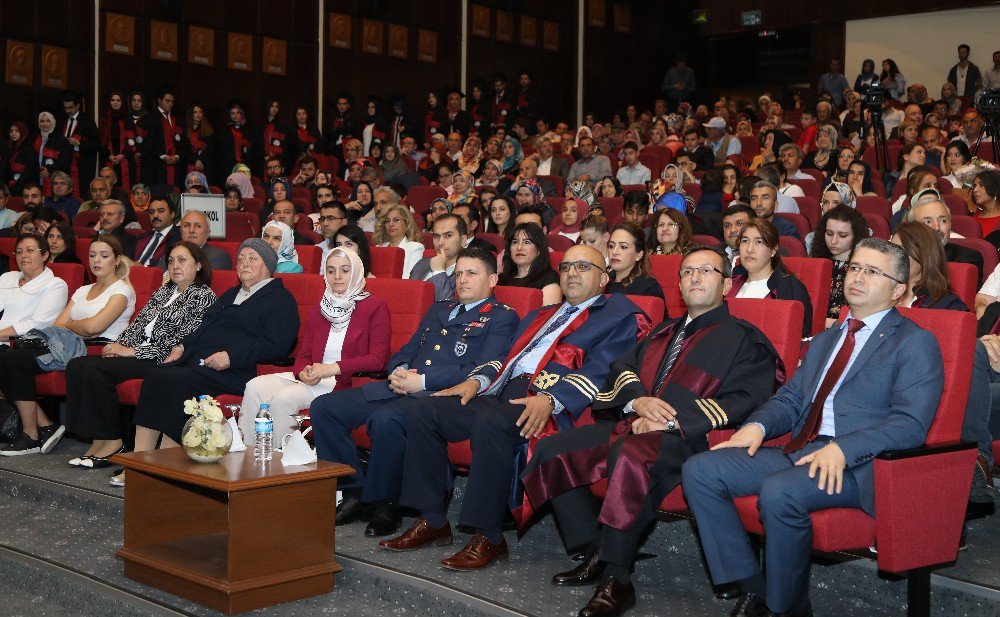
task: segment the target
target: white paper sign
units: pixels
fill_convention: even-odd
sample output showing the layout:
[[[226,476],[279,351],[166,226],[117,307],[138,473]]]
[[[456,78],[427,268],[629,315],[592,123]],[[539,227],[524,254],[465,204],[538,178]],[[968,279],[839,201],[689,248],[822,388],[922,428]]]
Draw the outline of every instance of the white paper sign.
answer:
[[[190,210],[197,210],[203,212],[208,217],[210,228],[210,239],[224,239],[226,235],[226,211],[224,195],[193,193],[183,193],[181,197],[180,206],[182,216]]]

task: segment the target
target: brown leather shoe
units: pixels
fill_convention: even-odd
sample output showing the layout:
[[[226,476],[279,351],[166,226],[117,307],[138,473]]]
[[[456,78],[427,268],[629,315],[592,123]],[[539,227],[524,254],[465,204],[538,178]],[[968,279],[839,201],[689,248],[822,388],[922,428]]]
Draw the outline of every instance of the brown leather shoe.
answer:
[[[635,605],[636,600],[634,586],[630,583],[622,583],[613,577],[608,577],[606,582],[597,587],[594,595],[584,608],[578,613],[579,617],[616,617]]]
[[[603,575],[605,568],[605,563],[599,560],[599,550],[595,547],[589,547],[586,552],[582,562],[574,569],[554,575],[552,579],[552,584],[560,586],[578,586],[590,584],[599,581]]]
[[[508,556],[508,547],[504,538],[500,543],[495,544],[481,534],[474,534],[463,549],[451,557],[441,561],[443,567],[454,570],[475,570],[485,568],[496,560],[505,560]]]
[[[453,538],[450,524],[446,523],[443,527],[436,529],[430,525],[426,519],[420,518],[403,534],[395,538],[379,542],[379,547],[390,551],[409,551],[421,548],[431,543],[440,546],[452,544]]]

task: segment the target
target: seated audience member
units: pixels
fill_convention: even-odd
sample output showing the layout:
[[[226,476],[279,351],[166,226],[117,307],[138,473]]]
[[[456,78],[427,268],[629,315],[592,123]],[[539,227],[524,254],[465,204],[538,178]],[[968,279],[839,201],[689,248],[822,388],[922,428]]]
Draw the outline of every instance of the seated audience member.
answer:
[[[583,585],[599,583],[595,593],[580,615],[620,615],[636,600],[631,575],[636,554],[663,498],[680,483],[680,467],[689,456],[707,449],[707,432],[739,423],[774,392],[775,380],[761,377],[774,374],[779,355],[761,332],[752,325],[730,315],[724,297],[731,284],[729,260],[717,250],[695,245],[686,253],[681,266],[680,289],[689,313],[657,326],[644,340],[615,361],[592,407],[597,423],[561,432],[540,441],[521,478],[535,510],[551,499],[566,549],[585,552],[581,565],[551,578],[554,585]],[[608,492],[602,505],[590,491],[589,485],[603,478],[608,480]],[[691,372],[711,378],[694,381],[682,377]]]
[[[743,176],[739,168],[735,165],[731,163],[726,163],[721,169],[723,183],[722,190],[722,207],[720,211],[726,207],[737,196],[739,184]]]
[[[31,232],[20,234],[17,238],[13,255],[17,269],[0,275],[0,346],[9,346],[11,339],[24,335],[31,329],[50,327],[67,303],[68,289],[66,282],[55,276],[46,265],[50,256],[47,242],[42,235]]]
[[[856,195],[849,185],[838,182],[831,182],[824,190],[821,196],[820,205],[820,212],[821,216],[837,206],[842,205],[852,208],[856,208]],[[816,231],[810,231],[807,235],[804,241],[807,253],[811,251],[812,244],[816,235]]]
[[[480,226],[480,215],[481,211],[478,205],[474,203],[458,204],[453,207],[452,213],[460,217],[465,221],[467,228],[467,238],[464,242],[462,248],[476,247],[495,254],[497,250],[493,244],[475,236]]]
[[[349,201],[344,204],[348,212],[348,217],[351,224],[360,225],[359,221],[375,207],[374,196],[374,190],[372,186],[369,182],[359,181]]]
[[[45,205],[65,214],[72,220],[78,212],[80,207],[80,201],[72,195],[74,184],[73,180],[69,174],[61,171],[52,174],[51,182],[52,190],[52,195],[44,200]]]
[[[76,237],[73,228],[68,224],[64,222],[57,222],[49,227],[46,233],[46,239],[49,245],[50,253],[49,263],[72,263],[81,264],[82,262],[76,254]]]
[[[981,225],[984,237],[989,237],[1000,222],[1000,171],[994,169],[980,172],[974,179],[971,190],[971,197],[977,213],[972,217]]]
[[[689,168],[681,167],[692,173],[695,171],[706,171],[714,168],[715,157],[713,149],[703,144],[703,139],[698,129],[692,127],[685,131],[683,135],[683,145],[682,149],[678,151],[677,156],[680,157],[682,153],[688,157],[693,166]]]
[[[903,146],[899,153],[899,157],[897,163],[898,169],[890,173],[886,179],[886,190],[888,195],[893,193],[896,182],[906,180],[916,167],[922,169],[926,167],[926,152],[923,146],[918,143],[912,143]]]
[[[570,167],[567,178],[570,182],[579,180],[592,182],[598,179],[612,174],[610,160],[603,154],[596,154],[596,145],[592,137],[580,137],[578,144],[580,156]]]
[[[287,355],[293,349],[299,325],[296,301],[280,280],[273,278],[278,262],[277,255],[268,243],[258,237],[243,241],[238,254],[237,273],[239,284],[225,292],[205,313],[201,325],[172,349],[161,365],[151,370],[144,378],[135,415],[136,431],[135,452],[153,450],[162,434],[161,448],[179,447],[181,431],[187,418],[183,411],[184,401],[199,395],[240,394],[248,381],[255,376],[257,363]],[[113,485],[124,486],[124,475],[120,474],[112,478]]]
[[[777,187],[777,206],[774,213],[800,213],[799,206],[795,200],[796,196],[804,196],[802,189],[796,185],[787,183],[783,175],[785,169],[779,164],[768,164],[760,167],[757,171],[757,179],[769,182]],[[745,191],[741,189],[740,200],[749,201],[754,182],[749,184],[741,182],[741,187],[747,187]]]
[[[387,211],[391,207],[397,205],[400,201],[400,196],[394,191],[387,187],[380,187],[375,189],[373,199],[374,207],[358,220],[357,225],[367,232],[374,232],[377,226],[379,220]]]
[[[651,255],[682,255],[687,247],[691,242],[691,224],[680,210],[672,208],[663,208],[653,213],[653,221],[650,226],[652,230],[647,247]]]
[[[836,146],[838,139],[838,130],[832,125],[822,125],[817,130],[815,140],[815,147],[806,154],[802,164],[802,168],[819,170],[828,178],[837,171],[837,151]]]
[[[581,213],[586,211],[586,205],[583,201],[576,198],[571,198],[564,201],[560,218],[552,228],[552,232],[568,238],[576,244],[580,236],[582,215]]]
[[[724,251],[734,266],[739,258],[739,241],[742,230],[749,221],[756,217],[755,211],[743,202],[734,202],[724,211],[722,220]]]
[[[574,198],[582,200],[587,206],[588,213],[592,213],[596,209],[602,209],[595,193],[595,189],[592,183],[584,181],[575,181],[567,184],[564,193],[565,199]],[[604,210],[601,210],[602,215]]]
[[[10,192],[5,184],[0,183],[0,230],[8,229],[12,226],[18,217],[18,213],[8,208],[7,207],[10,196]]]
[[[606,287],[606,293],[619,293],[627,295],[655,296],[664,299],[663,291],[656,279],[652,278],[648,254],[645,247],[645,235],[641,227],[632,223],[619,223],[611,233],[608,244],[609,267],[608,272],[610,280]]]
[[[891,206],[893,215],[890,219],[890,229],[894,231],[897,226],[905,220],[909,210],[918,200],[928,198],[923,194],[926,189],[932,189],[940,195],[938,188],[937,178],[929,168],[921,166],[912,170],[907,180],[907,189]]]
[[[420,518],[401,536],[378,543],[381,548],[397,551],[418,549],[432,542],[443,545],[453,537],[447,517],[447,444],[471,438],[475,446],[459,521],[476,529],[465,548],[441,562],[446,568],[458,570],[482,569],[509,552],[501,528],[515,474],[515,454],[530,440],[559,428],[568,429],[598,393],[596,383],[605,383],[610,364],[634,344],[640,331],[648,329],[649,319],[625,296],[602,294],[608,280],[599,253],[590,247],[575,246],[565,253],[560,268],[560,282],[566,302],[531,312],[511,340],[512,348],[473,370],[468,379],[429,398],[415,400],[405,422],[407,440],[400,505],[420,510]],[[556,349],[574,349],[572,354],[554,353]]]
[[[527,208],[532,208],[538,210],[541,214],[544,227],[547,229],[556,215],[555,211],[550,205],[545,202],[545,197],[540,187],[536,181],[532,180],[525,180],[513,188],[514,192],[513,197],[516,203],[518,212],[520,212]]]
[[[207,179],[203,173],[196,171],[191,171],[185,177],[184,184],[186,193],[207,193],[209,192]]]
[[[595,249],[604,257],[606,268],[609,262],[608,253],[608,243],[610,239],[610,234],[607,221],[603,215],[599,214],[590,214],[582,221],[580,235],[578,243],[583,246],[587,246]]]
[[[266,199],[264,205],[259,213],[259,218],[262,225],[273,218],[273,211],[275,206],[280,202],[291,199],[291,186],[287,180],[283,177],[274,179],[265,187],[266,195]],[[248,196],[241,188],[241,193],[244,198],[250,196],[254,195],[253,190]]]
[[[335,238],[340,228],[347,224],[348,218],[346,209],[340,201],[333,200],[323,203],[318,209],[320,214],[319,219],[320,230],[323,240],[315,245],[322,249],[323,253],[323,258],[320,263],[325,263],[325,256],[328,251],[334,247]]]
[[[53,323],[38,322],[32,327],[40,329],[51,325],[63,330],[67,338],[86,339],[115,339],[127,326],[135,307],[135,293],[128,281],[129,266],[116,239],[109,237],[97,239],[90,244],[89,267],[96,283],[79,287]],[[41,452],[47,454],[62,437],[66,428],[54,424],[37,403],[34,376],[47,370],[36,360],[38,356],[49,353],[48,349],[31,347],[0,352],[0,391],[18,409],[22,425],[22,434],[0,452],[4,456],[15,456]],[[50,288],[59,290],[50,295],[65,299],[66,291],[64,282],[61,287],[54,285]],[[57,359],[46,363],[52,370],[61,369],[67,358],[61,362]],[[49,332],[70,349],[74,348],[72,342],[62,338],[62,333]],[[30,241],[18,247],[26,248]]]
[[[151,266],[162,262],[167,248],[181,239],[181,229],[173,224],[176,212],[174,202],[169,198],[157,196],[151,200],[148,210],[150,223],[152,230],[136,240],[133,258],[140,266]]]
[[[41,186],[34,184],[27,184],[22,191],[22,198],[26,212],[32,212],[44,205],[44,196]]]
[[[733,269],[733,284],[726,297],[745,298],[767,298],[798,301],[803,305],[804,313],[802,332],[803,339],[809,337],[812,330],[813,308],[805,285],[794,275],[785,268],[779,250],[779,235],[773,223],[759,218],[748,221],[741,231],[739,245],[740,264]]]
[[[448,199],[440,197],[431,201],[424,216],[427,231],[432,231],[434,221],[440,216],[451,213],[452,205]]]
[[[559,277],[551,267],[549,259],[550,252],[545,234],[540,226],[534,223],[518,223],[508,238],[503,255],[499,284],[504,286],[525,287],[542,290],[542,306],[558,303],[563,299],[559,284]]]
[[[847,268],[850,257],[856,245],[862,240],[870,236],[870,231],[864,217],[855,209],[845,206],[837,206],[823,215],[818,227],[821,236],[814,242],[809,257],[830,259],[833,263],[830,298],[827,313],[826,328],[830,327],[838,320],[841,308],[846,303],[844,282],[847,274]]]
[[[785,175],[787,179],[814,179],[813,176],[801,170],[804,154],[801,148],[796,143],[790,143],[782,146],[779,151],[780,163],[785,170]]]
[[[335,247],[328,254],[324,270],[326,288],[322,300],[310,313],[293,367],[292,372],[259,376],[247,382],[239,422],[244,435],[253,435],[255,417],[261,403],[268,403],[274,423],[274,441],[280,444],[285,436],[297,427],[291,416],[301,409],[307,409],[315,398],[335,390],[350,388],[354,373],[383,370],[388,357],[391,327],[388,307],[383,300],[365,291],[366,278],[360,258],[355,252]]]
[[[372,238],[373,245],[380,247],[397,247],[403,249],[404,257],[403,278],[408,278],[414,266],[423,256],[424,249],[422,232],[418,228],[408,207],[401,205],[392,205],[377,222]]]
[[[645,191],[633,190],[625,195],[623,203],[621,221],[635,224],[644,229],[649,214],[650,206],[650,197]]]
[[[464,219],[454,214],[447,213],[436,218],[433,227],[433,237],[435,249],[435,256],[423,258],[413,266],[409,279],[429,281],[435,286],[435,302],[453,299],[455,292],[455,278],[454,274],[458,255],[467,239],[467,229]]]
[[[275,203],[270,220],[284,223],[292,232],[292,241],[294,245],[311,246],[315,244],[314,240],[297,229],[297,222],[300,216],[305,216],[299,214],[293,202],[286,200]]]
[[[131,186],[129,197],[129,201],[132,208],[133,212],[145,212],[149,207],[151,195],[150,190],[144,184],[138,183]]]
[[[70,460],[69,465],[94,469],[109,467],[108,458],[123,449],[122,423],[116,386],[130,379],[140,379],[164,360],[173,348],[188,334],[197,328],[205,311],[217,299],[210,287],[211,270],[204,252],[193,242],[181,241],[170,247],[166,259],[167,282],[154,293],[132,323],[111,343],[105,346],[100,356],[85,356],[71,360],[66,368],[67,396],[65,424],[68,431],[93,442],[84,455]]]
[[[872,179],[872,171],[867,162],[860,160],[853,160],[848,167],[847,183],[854,192],[856,196],[877,196]]]
[[[909,278],[906,282],[906,289],[896,306],[920,308],[932,308],[967,311],[968,307],[952,291],[948,276],[947,261],[939,238],[935,232],[926,225],[914,221],[901,224],[892,235],[891,242],[903,248],[910,257]]]
[[[226,251],[208,244],[210,229],[209,221],[206,214],[198,210],[189,210],[181,219],[180,223],[181,239],[192,243],[202,250],[212,270],[233,270],[232,256]],[[153,265],[164,267],[163,259]]]
[[[272,220],[263,226],[261,238],[271,246],[278,256],[278,262],[275,273],[301,273],[305,270],[299,262],[293,239],[293,231],[283,222]]]
[[[371,272],[371,253],[369,244],[366,234],[358,227],[354,225],[344,225],[338,230],[333,242],[334,247],[341,247],[354,252],[360,257],[367,278],[372,278],[375,276]]]
[[[108,199],[102,204],[99,210],[100,216],[97,226],[98,237],[105,235],[110,235],[116,238],[121,245],[125,255],[133,255],[137,237],[125,232],[125,217],[126,209],[120,201]]]
[[[942,178],[950,183],[953,188],[958,189],[964,189],[963,182],[956,177],[955,172],[971,162],[972,156],[968,145],[961,141],[957,140],[953,140],[947,144],[943,161],[942,171],[946,173]]]
[[[935,337],[898,313],[894,307],[905,292],[909,262],[904,250],[883,240],[869,237],[859,243],[851,258],[847,286],[856,291],[848,295],[850,312],[845,322],[816,336],[800,368],[777,394],[756,410],[731,439],[689,459],[683,466],[683,489],[696,521],[714,584],[738,582],[741,596],[733,615],[787,614],[806,615],[812,613],[808,597],[809,568],[812,549],[810,512],[830,508],[853,508],[875,515],[873,458],[885,450],[915,448],[924,442],[940,400],[943,384],[942,358]],[[758,493],[766,550],[766,580],[737,515],[733,498]],[[792,438],[784,447],[761,447],[764,441],[791,432]],[[866,345],[876,346],[869,354]]]
[[[799,235],[796,226],[790,221],[775,216],[775,209],[777,205],[777,189],[771,182],[761,181],[754,184],[750,194],[750,206],[756,213],[757,217],[772,223],[777,228],[780,235],[799,239]]]
[[[238,188],[234,186],[228,186],[223,188],[223,192],[225,203],[225,208],[227,212],[236,212],[243,211],[243,198]]]
[[[763,165],[773,163],[780,163],[779,155],[780,149],[784,144],[791,143],[792,141],[789,135],[783,131],[774,129],[761,132],[761,150],[759,154],[752,159],[749,169],[751,172],[755,172]]]
[[[709,170],[704,175],[701,182],[702,191],[695,209],[698,213],[711,212],[719,212],[723,210],[723,191],[724,179],[720,170]]]
[[[433,304],[409,342],[388,360],[389,380],[369,383],[357,388],[336,390],[313,400],[310,412],[319,459],[348,464],[358,471],[339,485],[344,491],[344,501],[338,509],[336,523],[341,525],[372,517],[364,535],[372,538],[397,532],[401,522],[398,504],[402,481],[406,434],[403,421],[415,403],[428,394],[451,386],[478,367],[506,353],[520,321],[514,310],[496,300],[491,292],[497,283],[496,264],[493,254],[474,248],[461,251],[456,264],[457,299]],[[367,468],[361,465],[351,431],[366,424],[372,445]],[[469,327],[474,323],[482,323],[482,327]]]
[[[645,184],[651,180],[651,171],[639,161],[638,155],[639,151],[639,145],[631,141],[623,145],[621,151],[624,158],[623,163],[619,168],[616,175],[617,180],[623,185],[636,184]]]
[[[110,196],[110,188],[106,180],[102,176],[98,176],[90,181],[89,191],[90,199],[80,204],[77,209],[77,213],[89,211],[98,211],[103,202],[112,197]]]
[[[847,183],[849,171],[850,163],[854,161],[856,156],[856,152],[854,146],[843,146],[837,148],[836,169],[827,178],[828,182],[838,182]]]
[[[951,231],[952,219],[950,210],[943,202],[939,194],[928,189],[929,199],[925,199],[923,195],[918,197],[916,205],[911,206],[906,217],[906,221],[918,221],[928,226],[935,231],[944,247],[944,252],[948,262],[957,263],[969,263],[976,266],[978,273],[978,280],[983,281],[983,257],[978,251],[951,242]]]

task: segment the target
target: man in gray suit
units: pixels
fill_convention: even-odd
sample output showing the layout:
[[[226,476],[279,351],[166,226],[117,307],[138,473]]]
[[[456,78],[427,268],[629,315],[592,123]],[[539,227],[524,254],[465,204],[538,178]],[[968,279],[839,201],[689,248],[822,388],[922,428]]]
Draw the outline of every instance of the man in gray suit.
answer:
[[[538,165],[537,174],[544,175],[559,176],[566,180],[569,172],[569,160],[564,156],[554,157],[554,145],[549,137],[541,137],[537,143],[537,147]]]
[[[463,248],[468,236],[468,229],[464,219],[454,214],[449,213],[440,216],[435,220],[433,228],[433,238],[436,254],[432,257],[424,257],[413,266],[409,279],[428,281],[435,286],[435,302],[451,300],[455,297],[455,271],[458,255]]]
[[[873,459],[885,450],[915,448],[923,443],[936,413],[943,387],[942,357],[935,336],[901,315],[894,307],[906,289],[910,259],[903,249],[875,237],[862,240],[853,253],[845,282],[845,294],[851,310],[845,322],[815,337],[802,364],[789,382],[747,419],[743,426],[730,440],[687,460],[682,470],[685,497],[695,515],[709,567],[716,585],[738,581],[742,596],[732,615],[747,617],[772,613],[799,617],[812,616],[808,595],[809,571],[812,542],[810,512],[831,508],[855,508],[875,516]],[[766,581],[751,548],[733,502],[734,497],[759,494],[760,517],[766,534]],[[792,438],[786,446],[760,448],[764,441],[791,432]]]
[[[191,242],[202,248],[208,258],[212,270],[233,270],[232,258],[228,252],[208,244],[210,228],[208,218],[203,212],[196,210],[189,210],[182,218],[179,226],[181,231],[181,239]],[[163,268],[164,264],[162,258],[152,265]]]

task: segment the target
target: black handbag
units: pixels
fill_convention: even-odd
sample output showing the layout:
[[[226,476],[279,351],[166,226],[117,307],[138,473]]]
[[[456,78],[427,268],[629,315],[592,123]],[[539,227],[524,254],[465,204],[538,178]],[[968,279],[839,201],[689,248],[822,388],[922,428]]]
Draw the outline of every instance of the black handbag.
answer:
[[[8,443],[13,441],[20,435],[22,428],[20,416],[16,408],[6,400],[0,400],[0,442]]]

